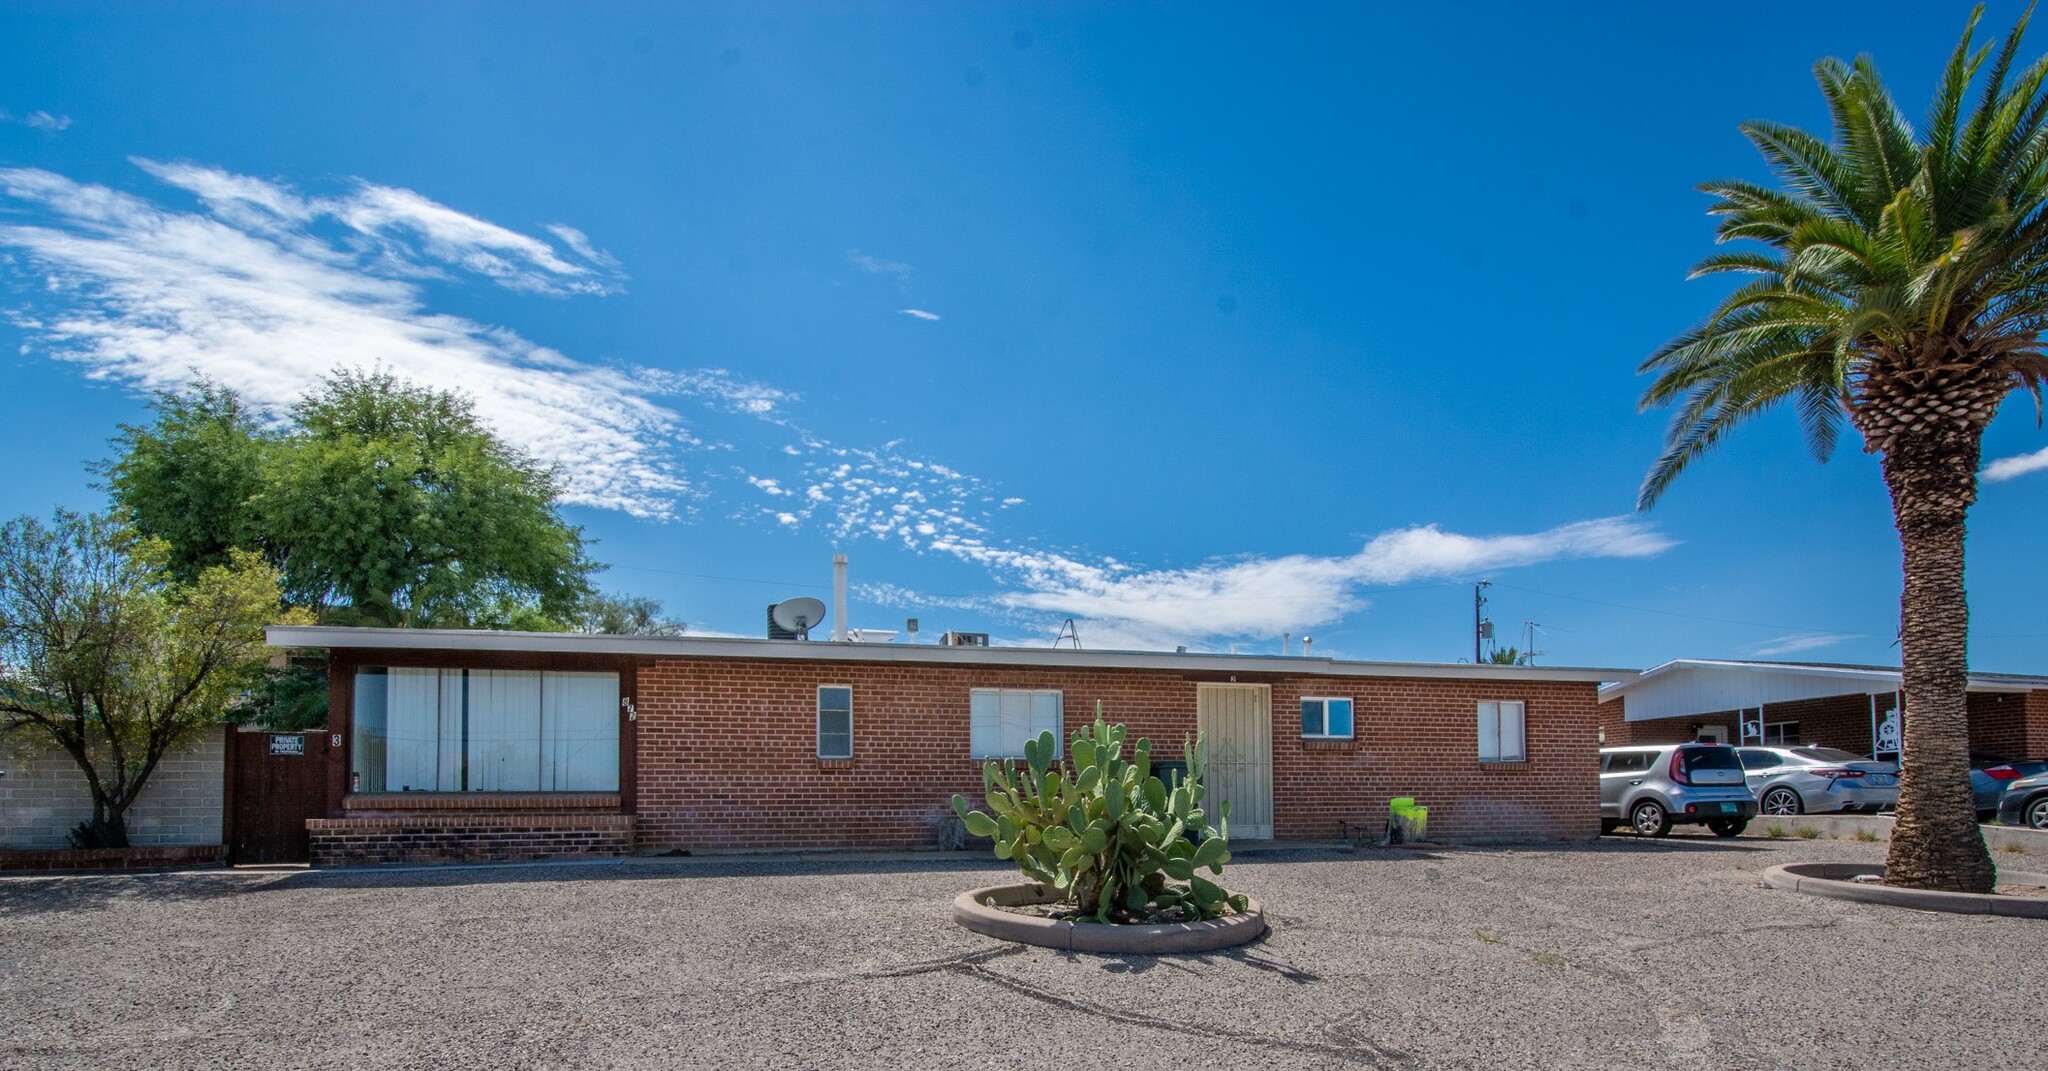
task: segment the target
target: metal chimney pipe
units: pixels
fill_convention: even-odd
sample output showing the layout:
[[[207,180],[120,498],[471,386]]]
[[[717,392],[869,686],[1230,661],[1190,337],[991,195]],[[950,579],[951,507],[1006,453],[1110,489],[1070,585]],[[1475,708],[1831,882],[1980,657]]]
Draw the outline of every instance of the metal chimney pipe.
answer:
[[[847,618],[847,555],[843,553],[835,553],[833,557],[833,615],[834,625],[830,639],[836,642],[842,642],[848,639]]]

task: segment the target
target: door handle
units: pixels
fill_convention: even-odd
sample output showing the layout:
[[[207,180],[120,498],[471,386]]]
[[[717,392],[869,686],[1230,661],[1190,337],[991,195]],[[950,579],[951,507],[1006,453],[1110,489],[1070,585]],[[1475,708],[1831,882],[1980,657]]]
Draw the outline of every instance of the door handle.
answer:
[[[1632,786],[1639,786],[1643,783],[1643,779],[1635,779],[1628,782]]]

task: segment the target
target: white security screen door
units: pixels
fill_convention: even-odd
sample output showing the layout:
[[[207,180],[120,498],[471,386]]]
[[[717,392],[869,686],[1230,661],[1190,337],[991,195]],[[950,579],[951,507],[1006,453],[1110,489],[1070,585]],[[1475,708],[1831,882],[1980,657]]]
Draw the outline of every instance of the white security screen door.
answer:
[[[1198,730],[1206,735],[1208,763],[1205,779],[1206,793],[1205,808],[1215,822],[1223,800],[1231,803],[1230,834],[1235,839],[1260,840],[1273,838],[1271,690],[1263,685],[1220,685],[1198,684],[1197,705]]]

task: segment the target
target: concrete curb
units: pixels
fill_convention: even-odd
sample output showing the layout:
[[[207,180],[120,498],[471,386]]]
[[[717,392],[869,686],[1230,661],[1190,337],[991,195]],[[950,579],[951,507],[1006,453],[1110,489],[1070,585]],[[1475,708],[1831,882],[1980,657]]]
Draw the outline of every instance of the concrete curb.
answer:
[[[1790,863],[1766,868],[1762,878],[1763,886],[1808,895],[1941,912],[1996,915],[2008,917],[2048,919],[2048,897],[2032,898],[1910,889],[1853,881],[1857,876],[1885,874],[1884,864],[1844,863]],[[2000,883],[2048,886],[2048,874],[2017,871],[2000,871]]]
[[[953,919],[965,928],[1001,940],[1052,948],[1097,953],[1150,955],[1210,951],[1245,944],[1263,935],[1267,929],[1258,901],[1250,901],[1242,915],[1210,921],[1155,925],[1109,925],[1063,921],[1002,911],[1002,906],[1023,906],[1058,902],[1064,895],[1049,886],[1029,883],[983,887],[960,894],[953,903]]]

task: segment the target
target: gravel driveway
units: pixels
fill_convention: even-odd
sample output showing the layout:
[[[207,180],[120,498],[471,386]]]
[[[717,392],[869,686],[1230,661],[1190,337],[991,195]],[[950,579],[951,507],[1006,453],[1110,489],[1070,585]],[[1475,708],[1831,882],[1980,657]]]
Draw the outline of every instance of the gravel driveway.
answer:
[[[974,857],[636,860],[620,863],[408,872],[232,873],[0,880],[0,1068],[1018,1068],[1022,1053],[1056,1053],[1061,1063],[1279,1068],[1740,1068],[1995,1067],[2040,1050],[2048,972],[2012,968],[2048,962],[2048,923],[1920,913],[1758,889],[1763,867],[1793,860],[1879,859],[1882,846],[1845,841],[1726,841],[1677,834],[1661,843],[1613,837],[1593,846],[1422,851],[1299,851],[1240,857],[1226,883],[1264,901],[1275,929],[1264,941],[1230,953],[1181,958],[1099,957],[1001,945],[953,926],[946,911],[955,892],[1015,873]]]

